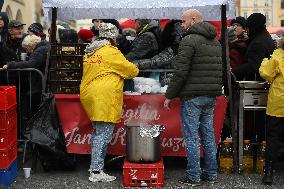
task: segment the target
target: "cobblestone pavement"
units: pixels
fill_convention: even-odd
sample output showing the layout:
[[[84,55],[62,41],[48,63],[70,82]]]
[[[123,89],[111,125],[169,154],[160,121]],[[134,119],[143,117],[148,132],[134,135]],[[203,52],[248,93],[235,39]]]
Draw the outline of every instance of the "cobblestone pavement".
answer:
[[[123,162],[122,158],[114,160],[107,164],[106,168],[106,172],[118,177],[116,181],[109,183],[92,183],[88,181],[88,175],[89,157],[77,158],[77,167],[76,171],[55,171],[45,172],[39,167],[36,172],[32,173],[30,178],[26,179],[24,177],[22,169],[19,169],[18,176],[15,182],[8,188],[23,189],[85,189],[110,189],[123,188],[122,181],[122,168]],[[194,188],[201,189],[262,189],[267,188],[280,189],[284,189],[284,176],[279,175],[275,176],[275,184],[272,186],[263,186],[261,183],[261,176],[256,174],[242,175],[233,174],[229,175],[219,175],[218,182],[214,184],[202,183],[202,185]],[[178,182],[179,178],[184,176],[184,173],[186,162],[185,158],[171,157],[164,158],[165,168],[165,178],[164,180],[165,184],[164,188],[190,188],[190,187],[183,185]]]

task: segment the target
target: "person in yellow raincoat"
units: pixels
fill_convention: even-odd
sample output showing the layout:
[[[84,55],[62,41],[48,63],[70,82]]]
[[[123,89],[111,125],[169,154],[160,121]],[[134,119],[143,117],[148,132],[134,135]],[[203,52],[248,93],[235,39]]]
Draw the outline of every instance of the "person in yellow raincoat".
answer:
[[[104,161],[106,154],[108,145],[111,140],[113,131],[115,124],[120,122],[123,102],[123,91],[124,79],[130,79],[138,75],[139,71],[137,67],[126,59],[116,46],[116,42],[115,40],[118,34],[118,29],[113,24],[107,23],[101,23],[99,27],[99,37],[86,47],[85,54],[83,60],[83,75],[80,87],[80,101],[85,111],[92,122],[92,125],[94,129],[92,134],[91,157],[90,173],[89,180],[93,182],[107,182],[115,180],[116,178],[103,172],[104,165]]]
[[[273,164],[277,161],[278,157],[278,153],[281,139],[284,133],[284,38],[280,39],[279,47],[273,53],[270,59],[265,58],[262,62],[259,71],[261,77],[266,80],[271,84],[269,91],[266,112],[267,121],[266,122],[266,149],[265,160],[266,158],[264,176],[262,182],[269,185],[273,183]]]

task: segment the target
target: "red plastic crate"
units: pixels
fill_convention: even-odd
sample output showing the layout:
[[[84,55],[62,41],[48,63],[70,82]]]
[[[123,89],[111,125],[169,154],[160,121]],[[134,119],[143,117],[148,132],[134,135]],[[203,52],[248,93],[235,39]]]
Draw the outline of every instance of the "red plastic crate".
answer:
[[[6,110],[0,110],[0,131],[4,131],[15,125],[17,125],[17,113],[16,106],[14,106]]]
[[[124,187],[135,187],[139,186],[139,187],[143,186],[148,187],[163,187],[164,185],[164,167],[163,160],[162,158],[159,162],[150,164],[141,164],[128,162],[127,160],[124,161],[123,170],[123,183]]]
[[[17,125],[15,124],[13,125],[9,128],[5,130],[0,130],[0,149],[3,149],[8,146],[12,143],[16,142],[17,140]]]
[[[0,86],[0,110],[5,110],[10,108],[11,107],[16,105],[17,104],[16,99],[16,87],[14,86]]]
[[[11,164],[17,157],[17,142],[13,142],[15,143],[10,144],[8,147],[0,149],[0,169],[4,169],[8,168]]]

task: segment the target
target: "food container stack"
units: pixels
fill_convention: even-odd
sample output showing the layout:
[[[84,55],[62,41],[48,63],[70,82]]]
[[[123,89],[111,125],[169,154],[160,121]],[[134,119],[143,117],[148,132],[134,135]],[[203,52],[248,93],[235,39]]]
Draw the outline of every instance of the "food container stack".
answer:
[[[3,185],[5,187],[9,187],[16,178],[17,174],[17,122],[16,99],[16,88],[13,86],[0,86],[0,189]]]
[[[83,63],[83,59],[84,51],[86,47],[86,44],[60,43],[57,43],[51,46],[51,59],[49,73],[49,84],[50,88],[53,93],[78,94],[79,92],[79,87],[82,76]]]

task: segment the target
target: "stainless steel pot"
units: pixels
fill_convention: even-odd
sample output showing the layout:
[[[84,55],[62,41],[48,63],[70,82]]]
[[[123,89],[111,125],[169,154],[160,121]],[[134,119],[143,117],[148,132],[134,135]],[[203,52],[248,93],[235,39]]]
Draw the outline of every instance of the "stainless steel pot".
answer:
[[[143,138],[140,134],[140,126],[126,126],[126,159],[131,162],[138,163],[153,163],[159,161],[161,157],[160,156],[160,135],[159,135],[155,137],[143,136]]]

